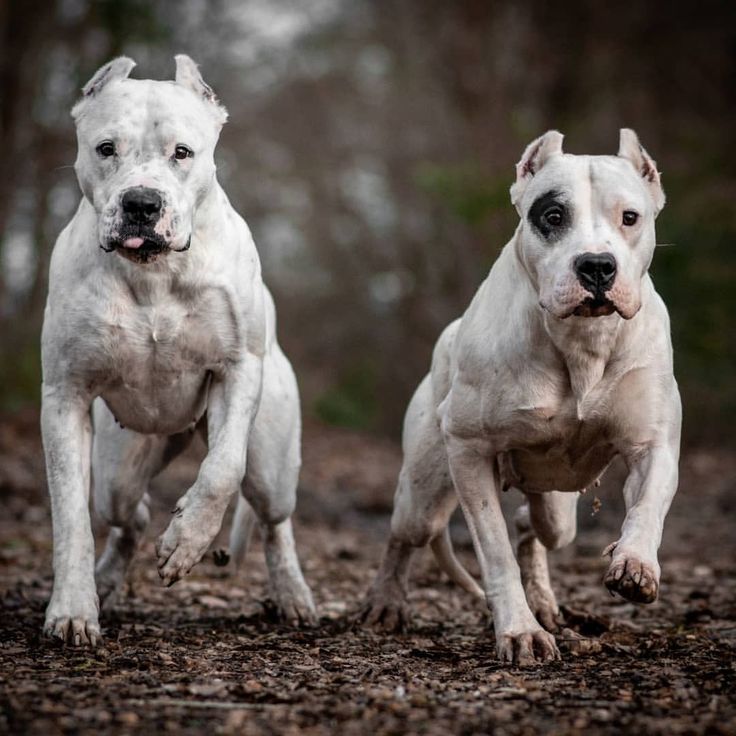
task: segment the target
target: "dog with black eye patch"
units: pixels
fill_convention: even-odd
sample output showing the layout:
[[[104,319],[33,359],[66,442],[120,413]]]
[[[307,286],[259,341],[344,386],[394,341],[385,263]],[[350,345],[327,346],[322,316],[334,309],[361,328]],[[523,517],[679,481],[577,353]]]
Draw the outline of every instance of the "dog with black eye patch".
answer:
[[[658,597],[660,571],[657,556],[666,515],[677,487],[681,418],[680,398],[674,375],[668,313],[647,272],[655,249],[655,219],[666,201],[656,166],[632,130],[622,129],[617,156],[579,156],[562,153],[562,134],[552,130],[530,144],[523,154],[510,195],[521,221],[464,315],[445,329],[436,344],[430,372],[417,388],[406,413],[403,436],[404,461],[399,478],[387,549],[361,615],[365,623],[389,630],[400,628],[407,617],[406,592],[412,550],[430,543],[441,567],[461,586],[487,601],[493,615],[498,657],[523,665],[559,658],[554,636],[560,611],[548,576],[547,551],[569,544],[576,534],[576,505],[580,492],[599,479],[615,456],[621,456],[629,469],[623,493],[627,510],[620,535],[604,552],[612,558],[604,580],[608,589],[634,602],[651,603]],[[449,540],[448,519],[460,500],[483,576],[481,586],[457,563]],[[515,556],[499,502],[499,492],[514,486],[527,497],[515,516],[518,540]]]

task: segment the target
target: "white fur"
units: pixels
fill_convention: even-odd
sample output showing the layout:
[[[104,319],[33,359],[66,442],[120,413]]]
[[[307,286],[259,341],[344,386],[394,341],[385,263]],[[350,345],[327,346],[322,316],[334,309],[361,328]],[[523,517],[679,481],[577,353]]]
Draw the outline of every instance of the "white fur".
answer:
[[[569,543],[574,536],[576,494],[595,482],[617,454],[627,463],[630,472],[624,490],[627,513],[619,540],[611,546],[612,560],[606,582],[609,588],[637,601],[650,602],[656,597],[659,577],[657,554],[665,516],[676,489],[681,416],[679,395],[672,368],[672,352],[667,311],[647,272],[655,246],[654,218],[665,196],[641,157],[647,155],[629,131],[622,131],[622,156],[573,156],[561,153],[561,136],[554,131],[528,147],[525,156],[543,156],[543,160],[521,161],[512,193],[522,220],[462,318],[445,329],[436,346],[431,371],[411,400],[404,426],[404,462],[397,491],[388,550],[365,609],[368,621],[395,624],[406,614],[404,599],[411,548],[438,538],[459,498],[480,564],[484,594],[493,613],[499,657],[521,663],[558,657],[554,639],[539,623],[553,629],[558,607],[549,583],[545,550]],[[619,267],[610,296],[618,311],[601,317],[571,316],[586,294],[573,274],[572,259],[585,251],[614,253]],[[551,188],[565,193],[576,209],[573,227],[556,243],[545,242],[526,219],[534,198]],[[528,494],[528,503],[516,518],[520,533],[517,563],[501,512],[498,493],[511,485]],[[621,217],[624,209],[634,209],[642,215],[635,227],[622,228]]]
[[[178,83],[125,79],[133,63],[112,62],[114,73],[97,72],[74,111],[80,145],[76,168],[85,197],[54,247],[42,339],[43,367],[42,428],[54,525],[54,587],[44,626],[47,633],[73,643],[96,642],[100,637],[91,529],[87,504],[92,474],[96,507],[113,529],[96,572],[100,593],[107,595],[117,588],[148,519],[147,488],[149,479],[186,445],[197,425],[206,432],[209,450],[194,484],[178,501],[172,521],[157,543],[160,576],[169,585],[184,576],[200,559],[219,530],[229,500],[239,487],[263,526],[268,564],[277,603],[290,619],[313,618],[314,606],[296,557],[290,523],[300,462],[300,411],[295,375],[276,341],[274,304],[262,281],[258,256],[250,232],[216,181],[213,152],[225,113],[213,99],[192,87],[202,81],[190,59],[178,57]],[[121,194],[131,186],[151,186],[164,193],[163,219],[172,249],[143,264],[102,249],[119,224]],[[100,159],[94,148],[104,139],[115,140],[119,152],[114,161]],[[185,162],[172,161],[173,148],[183,142],[196,152]],[[192,238],[189,251],[175,251]]]

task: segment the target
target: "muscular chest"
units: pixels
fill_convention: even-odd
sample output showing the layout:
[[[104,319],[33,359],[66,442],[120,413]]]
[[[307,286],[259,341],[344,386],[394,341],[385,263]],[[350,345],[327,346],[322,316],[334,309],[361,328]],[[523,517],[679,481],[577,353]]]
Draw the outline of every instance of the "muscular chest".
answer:
[[[90,349],[82,351],[87,355],[88,373],[97,386],[97,390],[121,424],[141,432],[170,434],[182,430],[196,422],[206,410],[208,389],[212,376],[223,372],[229,362],[237,357],[242,338],[235,312],[218,296],[194,301],[171,298],[159,299],[143,304],[113,300],[103,308],[84,339]]]
[[[615,429],[616,423],[615,416],[605,404],[592,408],[582,416],[578,416],[575,400],[571,400],[554,407],[542,406],[517,411],[513,431],[509,433],[506,452],[501,455],[501,468],[507,484],[534,491],[561,490],[582,490],[600,475],[616,453]]]
[[[612,408],[609,393],[602,393],[597,397],[592,397],[581,405],[572,394],[555,395],[544,397],[542,401],[530,402],[514,407],[506,407],[506,412],[496,420],[497,427],[505,425],[509,443],[514,446],[528,448],[537,447],[541,450],[547,447],[565,447],[572,451],[580,449],[610,435],[615,423],[615,412]]]
[[[220,319],[215,319],[209,310],[200,310],[185,304],[173,302],[162,305],[152,305],[122,310],[102,327],[109,365],[109,378],[130,385],[166,383],[192,374],[197,375],[207,371],[219,371],[236,350],[237,338],[235,327],[225,316]]]

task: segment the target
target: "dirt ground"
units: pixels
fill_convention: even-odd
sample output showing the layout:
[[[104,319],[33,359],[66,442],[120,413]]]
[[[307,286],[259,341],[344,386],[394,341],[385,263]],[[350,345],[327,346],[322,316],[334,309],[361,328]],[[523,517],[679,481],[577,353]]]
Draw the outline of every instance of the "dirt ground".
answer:
[[[78,651],[42,641],[40,633],[51,584],[51,534],[36,416],[32,412],[0,423],[0,732],[37,734],[115,732],[125,733],[362,734],[584,733],[736,734],[736,457],[724,451],[690,450],[683,455],[680,490],[668,519],[661,555],[663,573],[659,602],[648,607],[611,598],[600,583],[606,564],[599,553],[615,536],[623,517],[619,469],[613,468],[602,488],[583,497],[579,510],[580,532],[574,545],[553,555],[553,578],[570,627],[591,639],[587,653],[564,652],[563,661],[526,670],[498,664],[487,614],[472,598],[447,582],[426,552],[416,562],[410,599],[415,617],[405,635],[384,636],[352,626],[352,616],[375,571],[387,533],[393,488],[400,460],[399,447],[388,441],[322,426],[307,426],[296,534],[304,569],[320,610],[320,624],[313,629],[293,630],[274,621],[265,597],[265,566],[258,541],[249,553],[245,571],[236,576],[213,564],[211,554],[184,580],[169,589],[160,586],[154,565],[153,538],[165,527],[170,508],[194,475],[203,450],[197,447],[155,482],[153,525],[133,567],[129,590],[101,620],[106,643],[96,651]],[[477,573],[465,526],[457,517],[452,531],[460,557]],[[510,508],[519,501],[507,494]]]

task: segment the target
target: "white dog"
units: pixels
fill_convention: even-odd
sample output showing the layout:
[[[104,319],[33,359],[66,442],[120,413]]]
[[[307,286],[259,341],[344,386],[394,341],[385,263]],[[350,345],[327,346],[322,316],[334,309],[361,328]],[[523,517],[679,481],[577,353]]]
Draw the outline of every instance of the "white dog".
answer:
[[[627,463],[629,474],[623,491],[627,511],[620,538],[606,550],[612,557],[604,584],[629,600],[647,603],[657,598],[660,570],[657,557],[665,517],[677,487],[681,410],[673,369],[668,313],[647,272],[655,247],[655,218],[665,202],[656,165],[640,145],[634,131],[622,129],[618,156],[575,156],[562,153],[562,135],[552,130],[528,146],[519,164],[510,196],[522,220],[462,318],[448,326],[437,342],[430,373],[419,386],[406,413],[403,442],[405,457],[399,480],[387,551],[363,612],[366,622],[393,630],[403,623],[411,549],[431,543],[441,565],[457,583],[485,598],[493,613],[498,655],[504,660],[525,663],[559,657],[553,634],[558,608],[549,578],[545,551],[566,545],[575,537],[577,494],[596,481],[617,454]],[[482,571],[482,590],[459,564],[450,549],[447,523],[459,497]],[[510,486],[522,490],[528,499],[515,518],[519,534],[517,565],[499,503],[499,492]]]
[[[242,487],[231,540],[235,556],[242,557],[255,512],[261,523],[272,592],[284,616],[291,621],[314,619],[314,605],[296,556],[291,524],[300,460],[300,418],[298,392],[293,370],[276,341],[274,305],[262,280],[258,256],[250,232],[217,182],[213,154],[226,114],[188,56],[176,56],[176,81],[128,80],[134,62],[123,56],[104,66],[90,80],[73,112],[78,134],[77,176],[84,196],[73,219],[58,238],[51,261],[49,294],[42,333],[43,379],[42,429],[52,510],[54,538],[54,586],[45,621],[45,633],[76,645],[99,641],[98,601],[121,585],[126,568],[149,520],[147,484],[188,442],[197,426],[207,435],[208,452],[193,486],[178,500],[172,521],[157,543],[160,577],[169,585],[181,578],[200,560],[220,528],[228,501]],[[91,485],[97,510],[111,526],[106,548],[96,567],[88,504]]]

